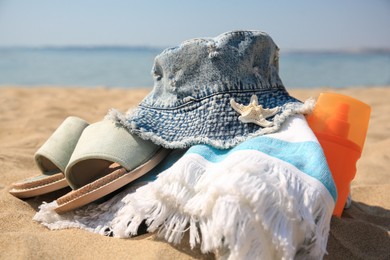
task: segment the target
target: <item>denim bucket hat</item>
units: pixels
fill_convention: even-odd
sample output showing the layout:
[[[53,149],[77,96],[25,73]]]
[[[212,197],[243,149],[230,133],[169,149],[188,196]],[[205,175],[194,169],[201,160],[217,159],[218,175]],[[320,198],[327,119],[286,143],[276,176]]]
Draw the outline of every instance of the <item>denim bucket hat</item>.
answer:
[[[230,148],[251,137],[277,132],[287,117],[296,114],[302,114],[311,111],[314,102],[304,104],[288,94],[278,74],[278,48],[271,38],[266,33],[259,31],[231,31],[220,35],[214,38],[199,38],[186,41],[176,47],[166,49],[155,58],[152,74],[154,78],[154,85],[153,89],[136,108],[131,110],[124,116],[114,109],[109,113],[108,117],[127,127],[130,131],[145,139],[152,141],[167,148],[184,148],[196,144],[208,144],[221,149]]]

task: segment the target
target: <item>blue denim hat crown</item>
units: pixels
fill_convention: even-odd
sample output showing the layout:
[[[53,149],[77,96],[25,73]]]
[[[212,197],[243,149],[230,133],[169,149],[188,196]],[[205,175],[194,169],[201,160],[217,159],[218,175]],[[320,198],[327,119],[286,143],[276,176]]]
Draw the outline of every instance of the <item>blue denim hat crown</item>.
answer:
[[[189,40],[176,47],[166,49],[155,58],[152,74],[154,78],[154,85],[153,89],[136,108],[124,116],[112,112],[111,117],[134,133],[145,139],[149,139],[168,148],[181,148],[200,143],[206,143],[218,148],[229,148],[251,137],[271,133],[277,131],[288,116],[299,113],[306,113],[309,108],[287,93],[278,74],[278,48],[271,38],[266,33],[259,31],[232,31],[220,35],[214,38],[202,38]],[[265,124],[255,124],[259,120],[245,121],[244,117],[262,117],[266,109],[274,109],[275,113],[269,114]],[[254,100],[258,102],[251,108],[245,107]]]

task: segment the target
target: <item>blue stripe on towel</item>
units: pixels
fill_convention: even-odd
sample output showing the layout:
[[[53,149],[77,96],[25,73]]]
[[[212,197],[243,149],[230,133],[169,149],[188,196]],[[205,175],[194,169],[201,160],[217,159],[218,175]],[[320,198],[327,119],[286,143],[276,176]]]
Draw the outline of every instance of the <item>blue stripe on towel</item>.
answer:
[[[269,137],[262,136],[250,139],[242,143],[231,149],[220,150],[207,145],[196,145],[190,148],[187,152],[187,154],[199,154],[207,160],[215,163],[223,161],[227,156],[237,151],[244,150],[256,150],[289,163],[296,167],[302,172],[320,181],[327,189],[336,202],[337,196],[337,191],[323,151],[319,143],[310,141],[306,142],[289,142]]]

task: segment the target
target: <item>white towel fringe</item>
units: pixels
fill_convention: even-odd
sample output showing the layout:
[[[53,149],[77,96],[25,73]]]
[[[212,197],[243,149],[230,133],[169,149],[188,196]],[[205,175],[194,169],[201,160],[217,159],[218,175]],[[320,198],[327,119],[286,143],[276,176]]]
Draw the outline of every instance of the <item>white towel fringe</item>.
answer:
[[[179,160],[173,167],[159,175],[157,180],[139,189],[134,193],[125,197],[125,207],[119,211],[116,219],[120,219],[121,223],[112,223],[115,236],[125,237],[136,233],[140,223],[145,219],[150,232],[158,231],[159,236],[172,243],[179,243],[186,231],[190,231],[190,244],[192,248],[200,243],[202,252],[216,252],[222,259],[321,259],[325,253],[333,205],[323,195],[313,183],[309,183],[301,177],[302,173],[294,167],[282,161],[254,151],[236,152],[232,158],[227,158],[224,164],[210,163],[197,155],[187,155],[186,160]]]

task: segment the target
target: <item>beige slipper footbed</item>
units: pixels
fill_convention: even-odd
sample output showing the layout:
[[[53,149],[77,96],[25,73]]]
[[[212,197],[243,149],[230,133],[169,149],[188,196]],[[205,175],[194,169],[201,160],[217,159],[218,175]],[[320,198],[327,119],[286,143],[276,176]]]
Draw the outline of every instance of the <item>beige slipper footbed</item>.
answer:
[[[65,169],[80,137],[83,131],[89,124],[85,121],[76,117],[68,117],[63,122],[54,132],[44,144],[39,148],[34,157],[37,165],[42,173],[41,175],[29,178],[12,184],[12,186],[9,192],[13,195],[19,198],[28,198],[49,193],[67,187],[68,185],[64,175]]]
[[[113,192],[139,178],[149,172],[163,160],[168,155],[170,151],[143,139],[131,134],[125,129],[108,120],[105,120],[89,125],[82,133],[65,170],[65,175],[68,183],[74,190],[56,200],[58,207],[54,210],[60,214],[78,208],[103,197],[108,194]]]
[[[163,160],[168,153],[168,150],[161,148],[149,161],[130,171],[128,171],[124,168],[120,166],[109,168],[113,170],[108,175],[86,185],[76,190],[74,190],[56,200],[58,207],[54,210],[59,214],[61,214],[78,208],[101,198],[140,178],[154,168],[157,164]]]
[[[46,176],[39,176],[26,179],[20,182],[14,183],[13,182],[12,187],[9,192],[13,195],[19,198],[29,198],[45,194],[62,189],[69,186],[63,174],[64,173],[57,173],[52,175]]]

